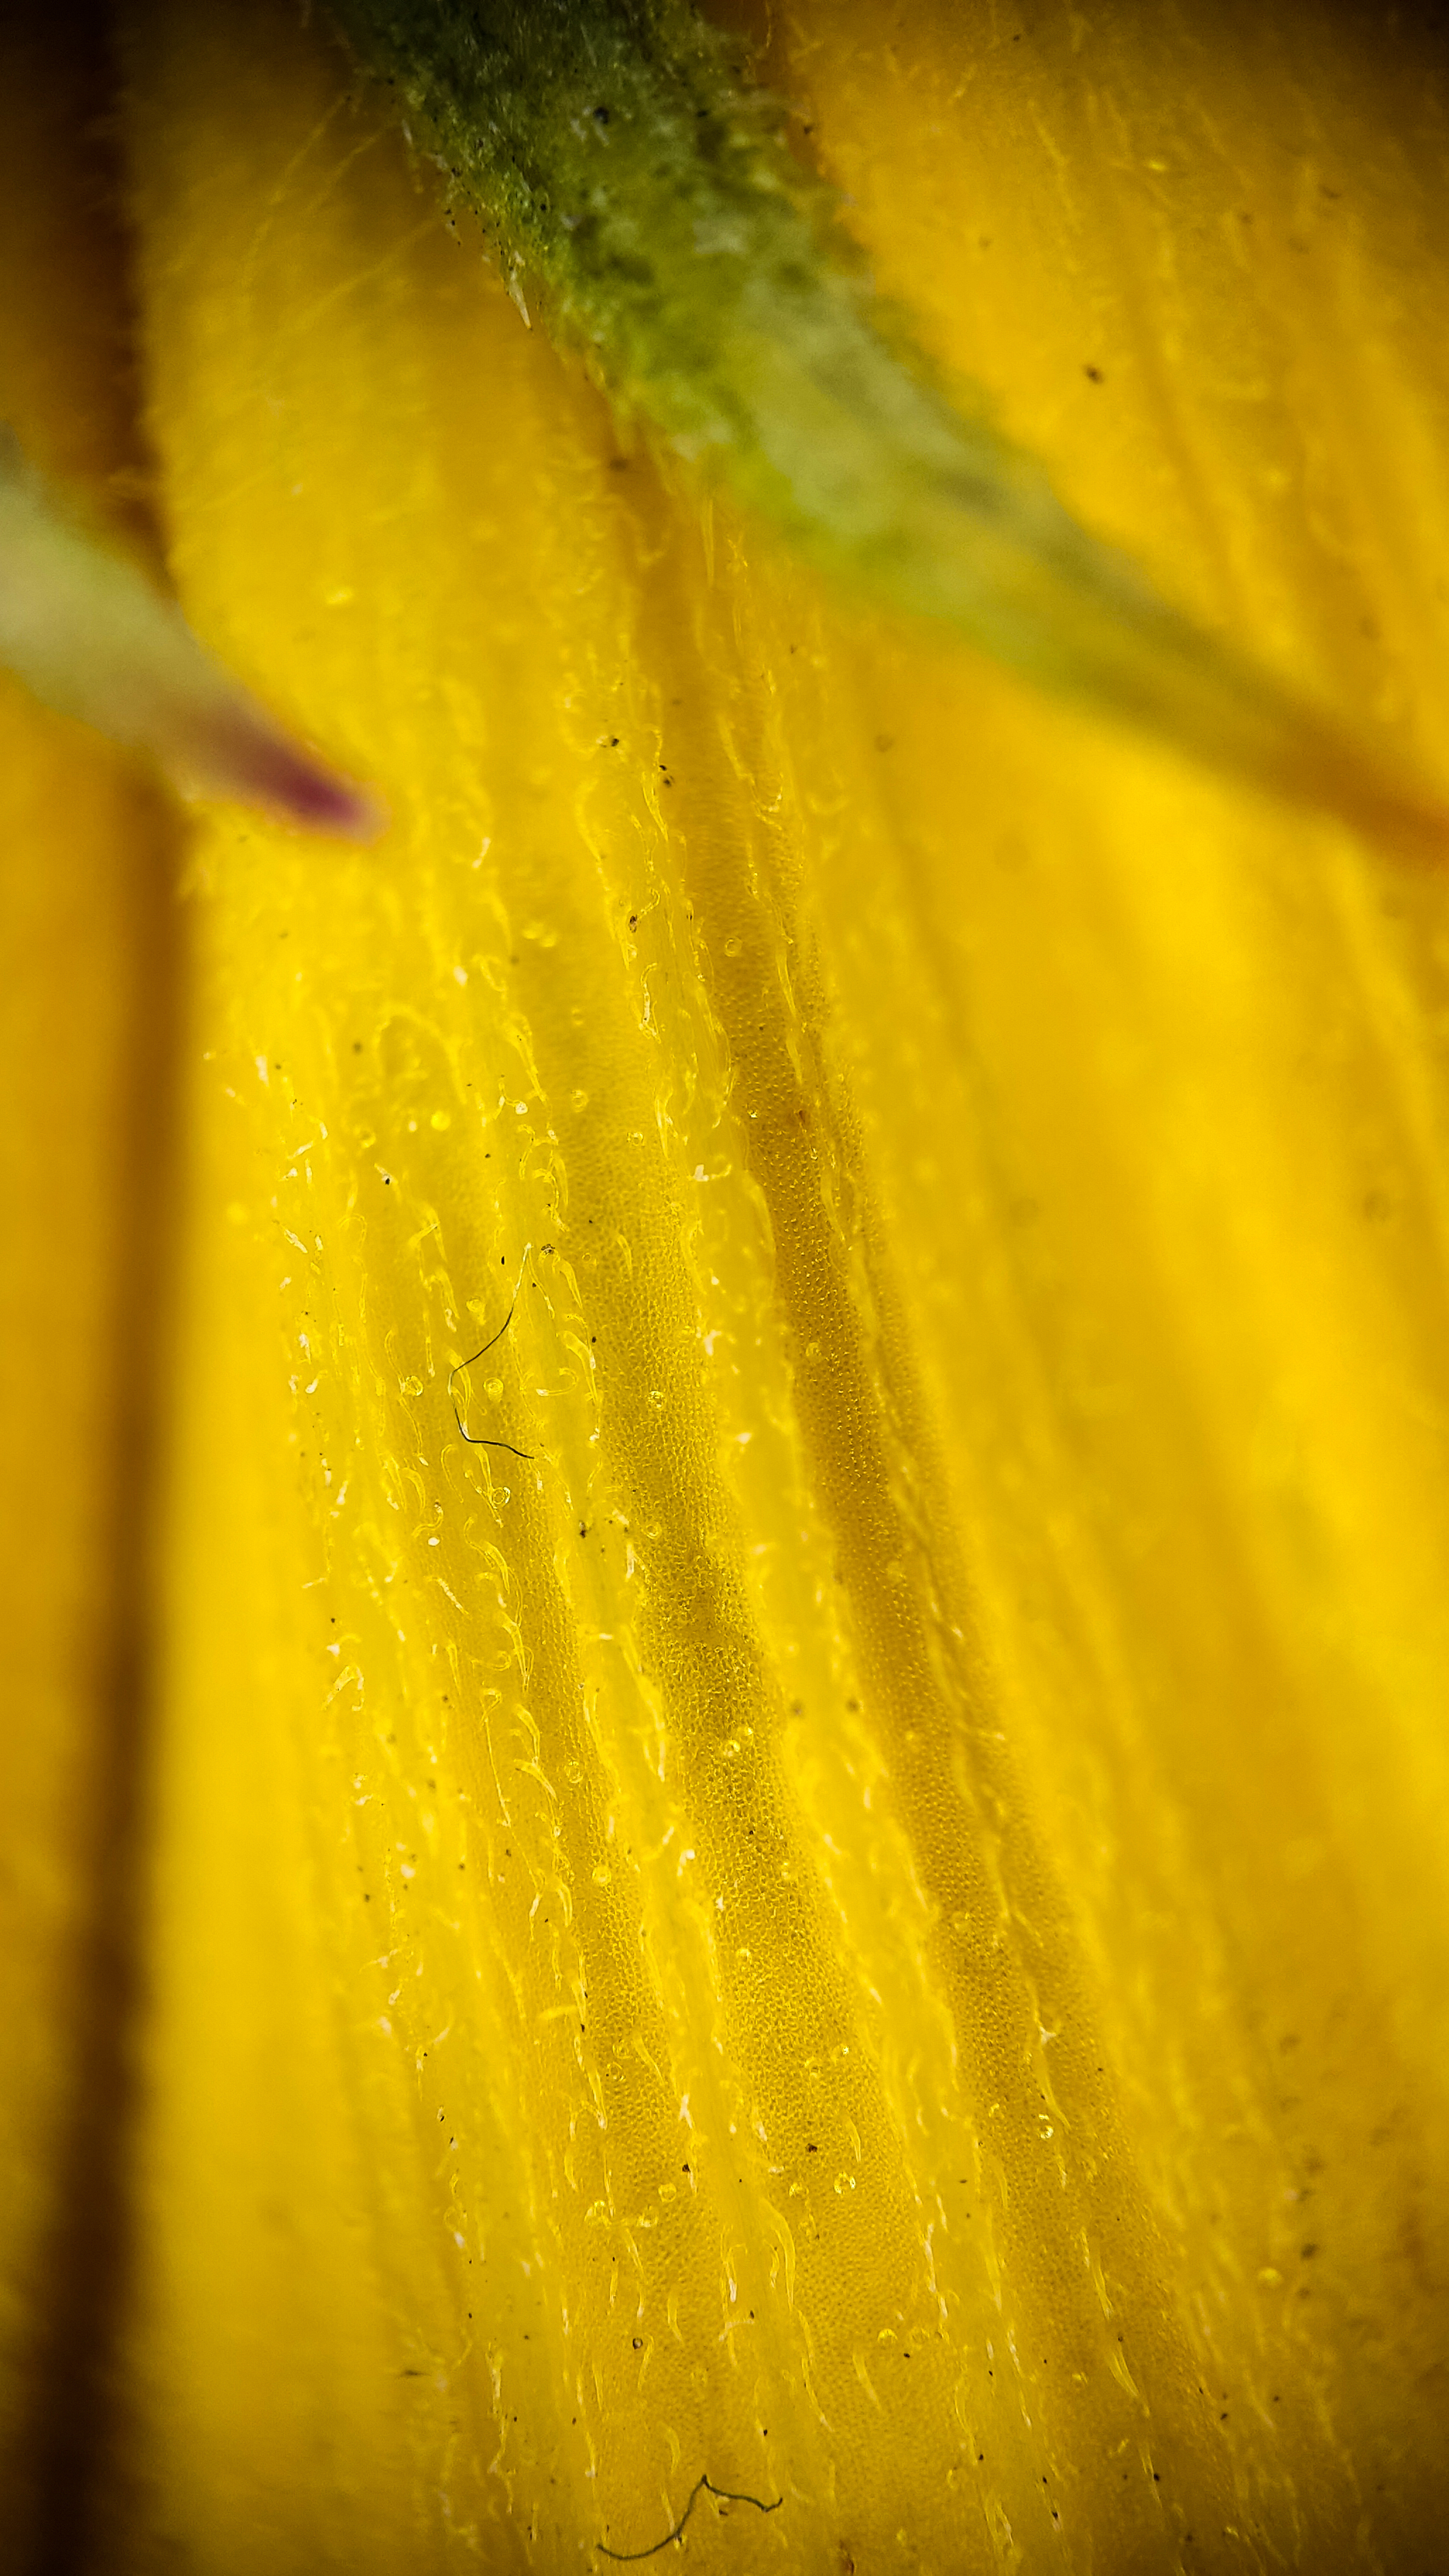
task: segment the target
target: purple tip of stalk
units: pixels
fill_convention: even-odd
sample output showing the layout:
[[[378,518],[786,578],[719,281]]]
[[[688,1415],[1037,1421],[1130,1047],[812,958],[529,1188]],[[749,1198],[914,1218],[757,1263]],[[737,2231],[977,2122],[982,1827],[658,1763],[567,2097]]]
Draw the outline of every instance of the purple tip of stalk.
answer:
[[[181,793],[239,800],[312,830],[363,842],[377,837],[388,819],[380,802],[292,739],[198,640],[175,601],[157,590],[141,569],[57,501],[0,424],[0,659],[44,702],[132,749],[152,754]]]
[[[276,745],[270,760],[260,760],[253,774],[253,792],[263,804],[305,828],[360,842],[377,839],[388,818],[379,798],[329,768],[298,747],[283,740]]]
[[[1370,842],[1402,859],[1442,869],[1449,863],[1449,808],[1435,788],[1394,767],[1379,746],[1352,738],[1313,719],[1279,757],[1270,773],[1270,783],[1294,802],[1308,804],[1348,822]]]
[[[368,843],[379,837],[388,819],[385,807],[373,793],[342,776],[283,733],[253,702],[239,696],[185,726],[177,765],[191,791],[236,800],[318,833]]]

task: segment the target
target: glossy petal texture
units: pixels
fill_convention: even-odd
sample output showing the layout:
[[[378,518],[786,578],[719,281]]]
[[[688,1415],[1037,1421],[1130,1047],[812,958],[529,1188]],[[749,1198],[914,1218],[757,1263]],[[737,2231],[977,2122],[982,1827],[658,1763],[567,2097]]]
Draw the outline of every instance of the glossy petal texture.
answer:
[[[751,535],[667,489],[515,309],[283,1],[164,0],[135,23],[130,121],[153,422],[188,616],[266,700],[381,784],[397,820],[376,854],[323,853],[255,823],[218,823],[199,849],[191,1149],[170,1534],[148,2113],[138,2149],[145,2263],[127,2344],[136,2415],[109,2563],[244,2571],[596,2565],[670,2531],[702,2473],[779,2511],[698,2500],[686,2545],[710,2569],[1427,2565],[1443,2511],[1446,1567],[1442,887],[1038,705],[966,662],[846,618]],[[901,11],[801,6],[774,68],[852,194],[869,255],[1100,525],[1340,695],[1389,691],[1432,768],[1443,678],[1442,277],[1428,220],[1443,150],[1427,58],[1306,11],[1222,36],[1222,13]]]

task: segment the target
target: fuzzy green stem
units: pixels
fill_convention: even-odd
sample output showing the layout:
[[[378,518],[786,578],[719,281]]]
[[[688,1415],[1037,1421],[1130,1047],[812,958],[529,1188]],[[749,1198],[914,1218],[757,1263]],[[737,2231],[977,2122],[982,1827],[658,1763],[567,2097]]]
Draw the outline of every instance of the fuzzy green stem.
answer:
[[[1058,502],[1042,469],[988,423],[955,408],[872,291],[837,219],[836,199],[789,154],[773,103],[743,86],[723,39],[679,0],[335,0],[334,14],[362,62],[391,86],[409,136],[444,169],[451,194],[480,216],[523,310],[537,297],[555,334],[581,350],[617,405],[648,420],[675,451],[782,530],[801,553],[890,607],[937,620],[1032,682],[1123,715],[1215,767],[1352,818],[1378,834],[1442,854],[1447,818],[1395,780],[1388,761],[1166,603],[1125,555],[1082,530]]]

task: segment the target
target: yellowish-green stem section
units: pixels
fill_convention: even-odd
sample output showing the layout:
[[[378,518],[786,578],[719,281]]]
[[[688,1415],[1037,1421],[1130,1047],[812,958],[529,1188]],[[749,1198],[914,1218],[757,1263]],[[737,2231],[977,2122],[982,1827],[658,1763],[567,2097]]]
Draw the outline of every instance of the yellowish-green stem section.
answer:
[[[374,802],[293,741],[205,650],[176,607],[133,564],[70,517],[25,458],[13,432],[0,433],[0,660],[43,702],[119,743],[149,753],[184,794],[219,796],[259,806],[313,827],[359,838],[371,837],[381,818]]]
[[[1186,618],[1121,551],[1090,534],[1059,504],[1043,467],[997,432],[979,395],[964,410],[934,378],[901,316],[882,306],[850,245],[835,197],[791,155],[779,106],[747,88],[724,40],[681,0],[577,0],[543,10],[504,0],[335,0],[334,12],[363,62],[387,83],[410,137],[442,167],[450,196],[481,216],[526,319],[532,301],[589,361],[620,406],[645,420],[702,474],[723,482],[821,568],[891,609],[939,622],[1033,683],[1124,717],[1219,770],[1347,818],[1407,850],[1439,857],[1449,845],[1449,810],[1345,720],[1313,707],[1238,647]]]

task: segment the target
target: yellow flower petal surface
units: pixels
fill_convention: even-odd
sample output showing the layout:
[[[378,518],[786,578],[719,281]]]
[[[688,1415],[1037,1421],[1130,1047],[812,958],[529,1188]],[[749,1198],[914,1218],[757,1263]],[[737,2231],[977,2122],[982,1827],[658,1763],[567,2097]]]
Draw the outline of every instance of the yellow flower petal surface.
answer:
[[[1441,890],[835,608],[745,531],[669,492],[517,312],[289,8],[174,5],[138,17],[130,111],[154,416],[187,615],[234,669],[385,793],[395,825],[376,853],[321,854],[254,823],[217,825],[198,858],[198,995],[143,2196],[147,2267],[129,2345],[146,2419],[117,2517],[139,2566],[171,2550],[210,2570],[596,2565],[671,2532],[702,2477],[776,2511],[699,2496],[684,2543],[706,2567],[1138,2569],[1417,2562],[1442,2508],[1445,1618]],[[1301,86],[1273,60],[1246,106],[1226,46],[1116,18],[1110,83],[1065,12],[1028,34],[921,8],[890,41],[801,12],[780,59],[856,189],[863,237],[942,331],[1123,535],[1191,590],[1193,508],[1225,514],[1246,613],[1305,632],[1363,576],[1322,534],[1339,457],[1364,496],[1412,472],[1438,524],[1414,333],[1378,299],[1398,408],[1332,411],[1288,359],[1229,232],[1182,299],[1202,360],[1123,281],[1112,159],[1121,118],[1171,129],[1195,169],[1219,120],[1267,215]],[[1268,369],[1263,402],[1312,452],[1260,544],[1265,485],[1229,400],[1198,403],[1195,365]],[[1143,353],[1095,450],[1080,291],[1036,291],[1065,244]],[[1420,290],[1393,187],[1368,160],[1355,254]],[[1384,659],[1429,688],[1437,611],[1408,563]],[[1153,366],[1200,435],[1190,463],[1163,441]],[[1052,106],[1090,91],[1118,117],[1060,138]],[[1017,246],[993,299],[976,296],[980,240]]]
[[[174,826],[157,797],[105,746],[36,707],[7,673],[0,681],[0,1609],[5,1649],[0,1731],[0,2013],[5,2045],[0,2122],[0,2524],[8,2564],[57,2564],[97,2421],[94,2364],[122,2285],[126,2226],[118,2138],[127,2105],[144,1726],[145,1575],[158,1304],[164,1289],[166,1128],[177,962]],[[0,33],[0,413],[48,468],[112,514],[128,515],[142,486],[126,345],[126,296],[103,68],[42,10],[14,6]]]

